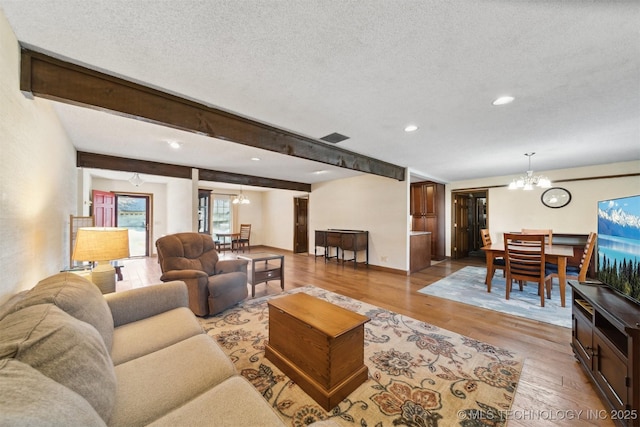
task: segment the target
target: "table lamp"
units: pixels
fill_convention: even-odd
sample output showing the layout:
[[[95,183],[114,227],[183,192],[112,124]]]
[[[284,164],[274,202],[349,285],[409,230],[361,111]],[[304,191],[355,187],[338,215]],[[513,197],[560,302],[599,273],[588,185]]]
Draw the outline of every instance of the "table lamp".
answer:
[[[100,289],[103,294],[113,292],[115,292],[115,270],[110,261],[129,257],[129,248],[128,229],[124,228],[106,227],[82,227],[77,230],[75,245],[72,258],[75,261],[81,261],[98,262],[92,269],[91,278],[92,282]]]

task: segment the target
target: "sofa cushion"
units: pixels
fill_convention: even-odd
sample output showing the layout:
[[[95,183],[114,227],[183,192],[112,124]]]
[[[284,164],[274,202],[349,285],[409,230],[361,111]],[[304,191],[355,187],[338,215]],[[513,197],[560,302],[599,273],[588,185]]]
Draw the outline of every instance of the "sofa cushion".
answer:
[[[29,365],[46,376],[79,394],[90,403],[103,420],[108,421],[115,402],[116,390],[116,381],[114,368],[102,338],[94,327],[71,316],[52,304],[41,304],[24,308],[7,316],[0,321],[0,358],[13,358]]]
[[[115,367],[118,384],[117,399],[109,424],[114,426],[125,425],[145,425],[161,417],[165,414],[183,405],[236,373],[232,363],[212,338],[204,334],[200,334],[160,350],[119,365]]]
[[[2,397],[0,401],[0,426],[105,426],[104,422],[89,403],[78,394],[42,374],[28,365],[10,358],[0,360],[0,382],[2,389]]]
[[[180,425],[187,426],[203,425],[203,420],[215,420],[215,425],[221,427],[234,427],[238,426],[255,427],[281,426],[285,425],[271,408],[268,403],[256,389],[243,377],[235,375],[220,384],[152,423],[151,426],[156,427],[164,426],[171,427]]]
[[[188,307],[188,292],[185,283],[181,281],[174,281],[152,286],[147,286],[103,295],[106,301],[112,314],[115,327],[134,322],[180,307]]]
[[[4,302],[0,306],[0,320],[1,320],[8,315],[16,311],[16,307],[18,303],[24,299],[28,291],[22,291],[18,293],[13,295],[12,295]]]
[[[114,324],[111,312],[100,290],[89,280],[73,273],[65,272],[56,274],[40,281],[16,306],[16,310],[37,304],[52,303],[75,318],[88,323],[95,327],[100,333],[108,350],[111,351]]]
[[[158,350],[193,336],[203,333],[202,327],[188,308],[178,308],[141,320],[117,327],[114,331],[114,341],[111,356],[114,366]]]

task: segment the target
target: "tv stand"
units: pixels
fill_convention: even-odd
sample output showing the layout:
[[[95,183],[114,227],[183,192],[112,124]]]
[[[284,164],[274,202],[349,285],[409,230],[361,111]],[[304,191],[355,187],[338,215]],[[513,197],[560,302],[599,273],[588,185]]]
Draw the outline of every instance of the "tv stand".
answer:
[[[573,327],[571,344],[575,355],[592,381],[602,400],[610,409],[609,415],[618,425],[628,427],[640,425],[640,306],[603,284],[597,285],[593,281],[583,284],[577,281],[569,280],[569,285],[573,288],[572,305],[572,319]]]

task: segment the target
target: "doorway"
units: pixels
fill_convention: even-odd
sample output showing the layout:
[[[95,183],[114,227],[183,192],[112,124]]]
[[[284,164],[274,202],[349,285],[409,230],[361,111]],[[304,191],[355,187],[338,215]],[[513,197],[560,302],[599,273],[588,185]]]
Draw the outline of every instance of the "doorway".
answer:
[[[478,189],[474,190],[465,190],[452,192],[452,232],[451,253],[452,259],[459,259],[474,256],[485,257],[481,249],[482,245],[480,234],[480,230],[487,227],[488,221],[487,211],[488,199],[488,191],[485,189]]]
[[[149,256],[150,250],[150,217],[151,195],[127,194],[116,194],[116,227],[129,228],[129,237],[130,257],[138,257]]]
[[[296,197],[294,200],[294,253],[308,253],[308,198],[302,197]]]

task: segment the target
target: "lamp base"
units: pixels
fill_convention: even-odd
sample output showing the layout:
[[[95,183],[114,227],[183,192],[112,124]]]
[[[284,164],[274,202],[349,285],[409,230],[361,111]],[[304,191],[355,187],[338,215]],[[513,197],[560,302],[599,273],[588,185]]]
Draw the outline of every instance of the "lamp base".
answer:
[[[110,263],[99,263],[92,271],[91,276],[91,280],[100,290],[104,294],[115,292],[116,288],[115,271],[114,267]]]

